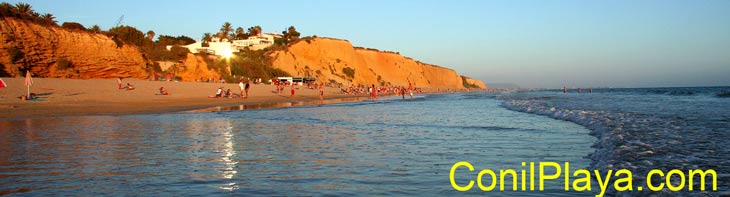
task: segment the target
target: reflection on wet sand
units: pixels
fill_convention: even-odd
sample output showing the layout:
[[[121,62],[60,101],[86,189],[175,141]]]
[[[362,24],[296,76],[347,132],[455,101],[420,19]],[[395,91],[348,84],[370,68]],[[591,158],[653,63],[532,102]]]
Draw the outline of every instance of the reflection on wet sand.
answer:
[[[324,100],[302,101],[287,102],[267,103],[251,104],[228,106],[221,106],[203,109],[183,111],[183,113],[202,113],[211,112],[230,111],[253,110],[257,109],[276,108],[293,107],[298,106],[321,105],[337,103],[358,101],[365,100],[368,98],[360,97],[351,97],[347,98],[333,99]]]

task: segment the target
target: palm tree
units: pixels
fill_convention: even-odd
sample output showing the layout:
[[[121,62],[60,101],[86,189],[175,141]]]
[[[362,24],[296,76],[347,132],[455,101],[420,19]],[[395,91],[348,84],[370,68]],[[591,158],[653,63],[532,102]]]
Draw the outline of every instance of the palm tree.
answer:
[[[150,30],[146,33],[147,39],[150,39],[148,40],[152,41],[155,35],[155,32],[151,30]]]
[[[260,26],[256,25],[258,26],[253,26],[249,28],[248,29],[248,35],[251,36],[256,36],[260,35],[262,30]]]
[[[227,37],[233,30],[231,23],[227,22],[225,22],[222,26],[219,33],[219,38],[222,39]]]
[[[238,27],[237,29],[236,27],[235,34],[235,38],[238,39],[244,39],[245,35],[244,29],[242,27]]]
[[[15,4],[15,12],[22,16],[32,16],[34,12],[32,9],[31,5],[26,3],[19,2]]]
[[[202,41],[206,43],[211,41],[212,39],[211,33],[204,33],[203,38],[202,36]]]
[[[51,15],[53,14],[47,13],[43,15],[42,14],[42,19],[44,23],[48,24],[57,25],[57,21],[55,21],[55,16]]]
[[[15,9],[13,5],[9,3],[5,2],[1,2],[3,3],[0,3],[0,16],[13,16],[14,9]]]

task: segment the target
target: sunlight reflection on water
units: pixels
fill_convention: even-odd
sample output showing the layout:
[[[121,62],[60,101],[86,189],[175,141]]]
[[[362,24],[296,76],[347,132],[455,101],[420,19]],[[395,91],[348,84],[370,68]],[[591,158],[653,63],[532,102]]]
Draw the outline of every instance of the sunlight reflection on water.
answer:
[[[589,147],[595,139],[583,128],[571,123],[502,109],[496,99],[478,97],[469,100],[470,95],[431,95],[412,100],[388,99],[287,108],[178,114],[72,117],[0,121],[0,151],[0,194],[46,195],[51,194],[120,195],[223,195],[227,194],[260,195],[443,195],[457,194],[449,184],[448,171],[456,161],[469,161],[479,168],[492,167],[519,168],[522,161],[570,161],[572,166],[585,167],[591,162],[584,158],[593,150]],[[564,195],[561,185],[556,183],[540,195],[555,193]],[[472,175],[465,171],[457,177],[466,181]],[[465,194],[486,194],[480,191],[471,191]],[[518,194],[535,195],[524,192]]]

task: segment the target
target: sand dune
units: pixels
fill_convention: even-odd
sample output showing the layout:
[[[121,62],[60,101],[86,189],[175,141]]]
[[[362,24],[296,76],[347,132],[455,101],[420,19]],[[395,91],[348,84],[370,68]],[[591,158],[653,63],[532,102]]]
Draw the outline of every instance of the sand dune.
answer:
[[[27,93],[23,78],[2,78],[8,84],[8,88],[0,88],[0,118],[19,118],[78,115],[113,115],[147,113],[162,113],[182,111],[221,106],[228,106],[235,105],[319,100],[319,91],[308,89],[304,87],[297,87],[295,97],[289,97],[290,90],[287,86],[284,94],[276,94],[274,86],[261,84],[256,85],[252,84],[248,99],[230,98],[208,98],[209,95],[214,95],[217,88],[231,89],[234,93],[239,94],[238,84],[205,83],[195,82],[172,82],[150,81],[135,79],[123,79],[124,84],[129,83],[135,86],[135,90],[118,90],[116,79],[91,79],[85,80],[79,79],[35,78],[31,88],[31,92],[38,94],[40,98],[36,101],[22,101],[18,97]],[[339,94],[339,88],[325,88],[325,99],[342,98],[355,96]],[[172,95],[159,95],[159,87],[165,87]]]

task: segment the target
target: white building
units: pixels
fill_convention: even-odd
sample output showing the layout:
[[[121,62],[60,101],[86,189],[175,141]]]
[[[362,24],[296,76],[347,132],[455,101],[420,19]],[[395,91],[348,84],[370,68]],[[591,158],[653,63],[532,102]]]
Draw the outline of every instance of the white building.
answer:
[[[226,39],[212,38],[211,42],[207,42],[208,46],[206,47],[203,46],[203,42],[201,41],[189,45],[181,46],[189,49],[191,53],[197,53],[204,52],[215,55],[220,56],[230,55],[230,53],[243,50],[247,48],[251,50],[258,50],[266,48],[272,46],[277,35],[273,34],[261,34],[257,36],[252,36],[246,39],[229,41]],[[167,49],[170,50],[172,46],[167,46]]]

